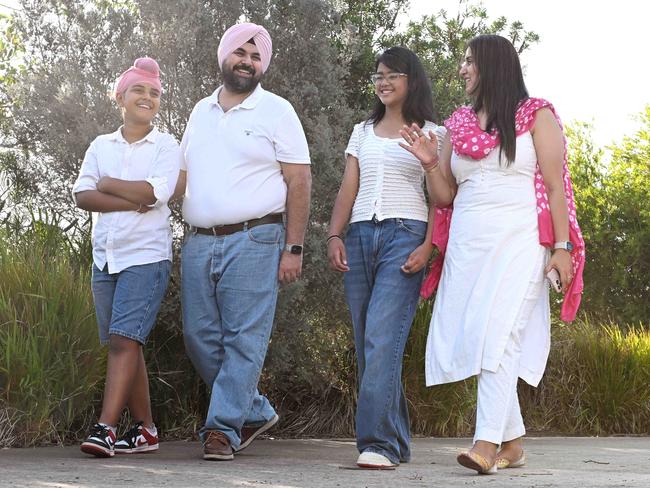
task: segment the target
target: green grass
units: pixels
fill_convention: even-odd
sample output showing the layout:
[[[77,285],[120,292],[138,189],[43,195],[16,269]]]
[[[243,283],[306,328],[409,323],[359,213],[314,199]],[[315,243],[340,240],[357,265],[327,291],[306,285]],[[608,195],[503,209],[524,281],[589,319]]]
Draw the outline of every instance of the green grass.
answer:
[[[476,406],[475,379],[469,379],[464,381],[427,388],[425,384],[424,362],[428,329],[431,315],[431,303],[423,303],[418,307],[405,353],[403,368],[404,385],[409,402],[412,428],[415,434],[430,436],[454,436],[467,435],[472,432],[474,419],[474,411]]]
[[[17,236],[0,230],[0,446],[76,442],[82,437],[99,410],[104,378],[106,351],[99,346],[88,272],[90,256],[87,245],[79,246],[62,237],[59,225],[38,224]],[[554,325],[552,346],[547,371],[538,389],[519,383],[520,403],[529,432],[593,435],[626,434],[650,434],[650,331],[646,324],[633,327],[583,317],[571,325]],[[276,330],[261,384],[277,407],[282,419],[277,436],[353,436],[356,395],[355,362],[348,323],[327,316],[301,332],[282,325]],[[180,322],[177,263],[170,289],[145,352],[149,369],[154,417],[165,438],[187,438],[195,434],[202,425],[208,401],[207,390],[194,371],[184,352]],[[431,311],[430,303],[420,304],[405,353],[403,375],[410,407],[413,435],[466,436],[473,432],[476,397],[476,379],[428,388],[424,386],[424,355]],[[292,333],[291,341],[284,341],[278,335]],[[290,369],[285,361],[294,358]]]
[[[572,325],[555,327],[550,359],[545,375],[537,392],[527,391],[528,395],[522,395],[526,401],[522,402],[529,414],[530,426],[537,430],[550,430],[576,434],[602,435],[621,434],[633,434],[646,435],[650,433],[650,338],[650,330],[641,326],[625,328],[612,323],[599,324],[585,318]]]
[[[61,442],[76,436],[78,429],[85,429],[94,400],[100,392],[105,367],[104,354],[99,348],[88,273],[72,263],[64,251],[53,255],[49,241],[31,233],[27,238],[16,241],[4,238],[0,242],[0,415],[13,425],[12,434],[0,435],[0,441],[4,444],[31,445],[46,442]]]
[[[602,435],[623,434],[650,435],[650,330],[644,326],[626,327],[610,322],[604,324],[583,316],[571,325],[553,325],[551,352],[545,374],[539,388],[533,388],[519,381],[520,403],[528,431],[584,435]],[[404,376],[407,394],[411,407],[413,432],[424,435],[451,436],[469,435],[473,430],[476,395],[476,384],[474,378],[456,383],[426,388],[424,384],[424,358],[427,334],[431,313],[429,304],[421,304],[415,319],[405,357]]]

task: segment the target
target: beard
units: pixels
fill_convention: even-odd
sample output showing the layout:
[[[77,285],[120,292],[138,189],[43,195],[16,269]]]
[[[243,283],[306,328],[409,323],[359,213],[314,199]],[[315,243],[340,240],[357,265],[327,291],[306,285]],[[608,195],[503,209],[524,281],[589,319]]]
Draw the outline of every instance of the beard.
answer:
[[[261,80],[262,74],[258,75],[253,67],[241,64],[231,67],[223,66],[222,71],[224,86],[230,91],[236,93],[250,93],[255,89]],[[251,78],[246,78],[241,76],[235,72],[237,70],[244,70],[251,74]]]

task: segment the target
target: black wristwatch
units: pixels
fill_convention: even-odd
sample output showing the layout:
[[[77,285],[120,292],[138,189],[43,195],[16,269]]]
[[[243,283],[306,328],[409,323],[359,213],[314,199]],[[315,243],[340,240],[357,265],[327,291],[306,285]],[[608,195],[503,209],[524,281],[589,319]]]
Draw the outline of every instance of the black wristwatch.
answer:
[[[301,255],[303,251],[303,246],[299,244],[286,244],[284,250],[292,254],[297,255]]]

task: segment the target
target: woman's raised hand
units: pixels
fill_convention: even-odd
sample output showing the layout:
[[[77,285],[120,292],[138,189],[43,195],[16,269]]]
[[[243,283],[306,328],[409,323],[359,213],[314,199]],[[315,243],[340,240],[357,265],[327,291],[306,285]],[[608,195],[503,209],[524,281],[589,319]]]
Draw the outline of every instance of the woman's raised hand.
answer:
[[[424,133],[420,127],[416,124],[409,126],[404,125],[400,134],[407,144],[400,142],[400,146],[411,153],[420,161],[423,168],[427,172],[433,170],[438,164],[438,144],[437,137],[430,129],[428,138]]]

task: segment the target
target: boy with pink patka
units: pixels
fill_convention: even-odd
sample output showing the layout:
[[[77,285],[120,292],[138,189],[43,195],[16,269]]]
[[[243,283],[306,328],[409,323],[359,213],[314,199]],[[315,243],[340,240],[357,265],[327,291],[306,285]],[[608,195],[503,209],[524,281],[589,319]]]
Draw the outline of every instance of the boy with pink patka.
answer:
[[[80,448],[83,452],[99,457],[112,457],[116,452],[125,454],[158,450],[158,434],[152,418],[146,366],[142,349],[153,326],[167,287],[172,259],[168,201],[173,192],[179,172],[179,146],[172,136],[158,131],[153,125],[153,120],[159,109],[162,90],[156,60],[147,57],[137,59],[116,81],[114,94],[116,102],[122,111],[123,125],[115,132],[97,137],[87,151],[72,191],[78,208],[93,212],[93,255],[92,288],[101,343],[109,346],[106,380],[101,415]],[[125,405],[136,423],[117,440],[116,435],[117,424]]]

